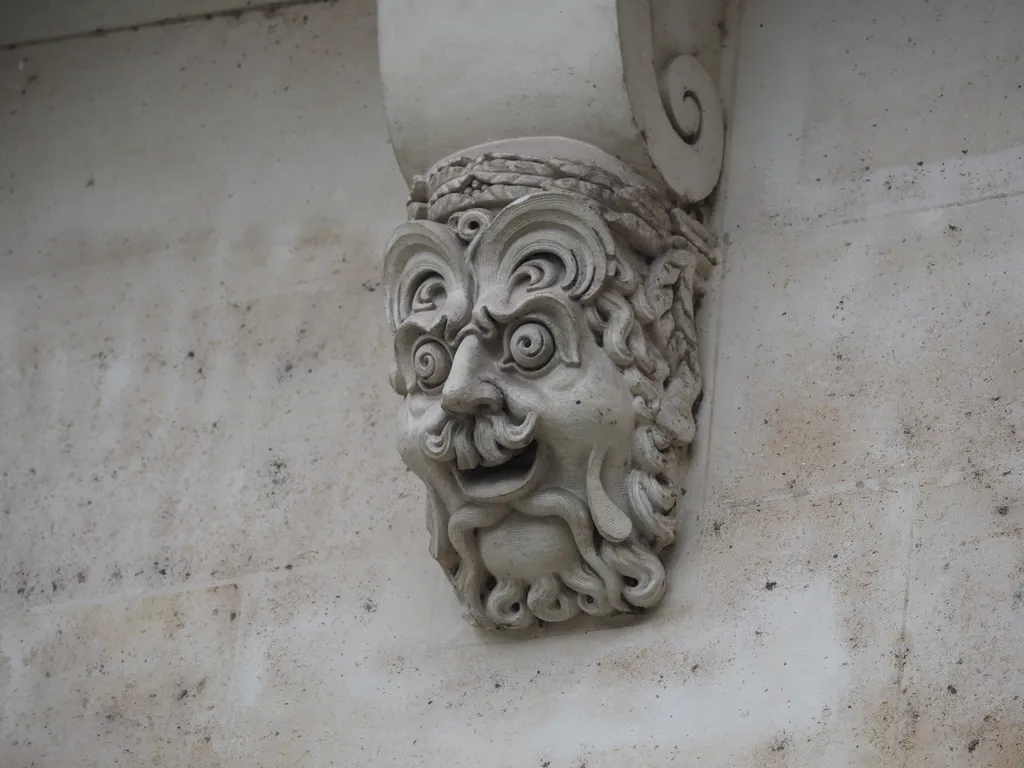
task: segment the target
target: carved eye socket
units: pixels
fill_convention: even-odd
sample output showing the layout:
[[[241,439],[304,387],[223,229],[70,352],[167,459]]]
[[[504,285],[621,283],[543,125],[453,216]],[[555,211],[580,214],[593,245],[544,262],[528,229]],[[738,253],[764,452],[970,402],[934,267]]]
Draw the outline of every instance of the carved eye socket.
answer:
[[[450,372],[452,362],[450,354],[444,345],[434,339],[426,339],[418,344],[413,351],[413,369],[420,385],[425,389],[434,389],[445,382]]]
[[[512,358],[519,367],[527,371],[536,371],[545,366],[551,359],[555,351],[555,344],[552,334],[546,326],[538,322],[532,321],[522,323],[512,333],[509,340],[509,352]]]

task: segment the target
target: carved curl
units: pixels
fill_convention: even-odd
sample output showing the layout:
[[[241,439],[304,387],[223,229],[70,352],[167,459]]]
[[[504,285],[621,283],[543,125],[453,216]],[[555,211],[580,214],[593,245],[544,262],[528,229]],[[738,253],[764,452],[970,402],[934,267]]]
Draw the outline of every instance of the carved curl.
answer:
[[[615,256],[615,243],[610,231],[591,201],[575,195],[542,192],[527,196],[511,204],[494,217],[489,226],[473,244],[471,257],[481,284],[491,282],[508,287],[518,269],[537,256],[556,259],[560,264],[560,286],[570,298],[583,303],[591,301],[604,284],[608,260]]]

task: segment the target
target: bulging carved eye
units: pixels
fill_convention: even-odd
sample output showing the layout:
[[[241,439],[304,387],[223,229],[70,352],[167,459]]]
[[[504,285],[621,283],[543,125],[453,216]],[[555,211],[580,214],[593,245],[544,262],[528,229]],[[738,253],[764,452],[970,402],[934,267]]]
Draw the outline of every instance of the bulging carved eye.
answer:
[[[452,362],[450,354],[446,347],[438,341],[431,339],[426,339],[418,344],[413,351],[413,367],[420,386],[426,389],[434,389],[445,382],[450,372]]]
[[[535,371],[545,366],[551,359],[555,351],[555,342],[549,329],[541,323],[533,321],[521,323],[512,333],[509,340],[509,352],[512,358],[519,367],[528,371]]]

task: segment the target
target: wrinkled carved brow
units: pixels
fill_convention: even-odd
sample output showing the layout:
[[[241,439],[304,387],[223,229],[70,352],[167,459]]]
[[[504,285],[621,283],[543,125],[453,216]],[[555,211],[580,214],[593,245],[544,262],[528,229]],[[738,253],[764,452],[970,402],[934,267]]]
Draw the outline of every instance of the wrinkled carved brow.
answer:
[[[451,317],[444,311],[435,311],[429,321],[425,317],[429,313],[425,311],[411,313],[404,319],[396,330],[395,335],[408,336],[409,334],[433,336],[451,342],[463,323],[453,323]]]

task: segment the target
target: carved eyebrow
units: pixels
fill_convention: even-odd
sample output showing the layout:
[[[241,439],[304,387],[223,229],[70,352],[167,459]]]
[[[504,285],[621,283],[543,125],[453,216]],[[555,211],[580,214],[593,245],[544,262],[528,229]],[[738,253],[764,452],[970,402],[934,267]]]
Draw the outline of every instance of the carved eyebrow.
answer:
[[[548,314],[556,315],[564,319],[568,310],[566,303],[565,294],[558,291],[546,291],[530,295],[510,308],[490,311],[491,321],[504,324],[522,315],[539,311]]]
[[[453,325],[450,321],[450,317],[443,310],[434,314],[427,322],[425,317],[428,313],[422,312],[409,315],[400,325],[395,333],[395,339],[405,339],[410,336],[417,337],[423,335],[431,336],[442,339],[451,344],[453,340]]]

